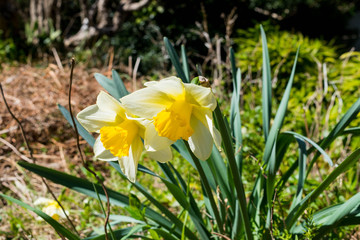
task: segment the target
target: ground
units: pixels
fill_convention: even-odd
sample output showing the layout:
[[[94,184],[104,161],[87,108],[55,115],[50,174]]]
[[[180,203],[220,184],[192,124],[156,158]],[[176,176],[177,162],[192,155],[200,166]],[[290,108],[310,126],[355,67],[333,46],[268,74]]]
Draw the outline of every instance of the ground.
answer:
[[[76,147],[76,141],[72,130],[57,108],[58,103],[68,108],[68,95],[70,68],[63,69],[54,64],[50,64],[46,67],[33,67],[29,65],[20,65],[16,66],[2,65],[0,69],[1,75],[0,81],[2,85],[8,105],[15,116],[21,121],[33,152],[36,163],[58,170],[69,172],[72,165],[81,164]],[[22,135],[17,123],[11,116],[5,106],[3,99],[1,97],[0,112],[0,192],[8,194],[30,205],[39,197],[51,197],[47,192],[47,188],[38,176],[22,169],[16,162],[20,160],[33,162],[24,143]],[[26,226],[26,221],[30,222],[36,218],[34,214],[6,201],[1,198],[0,203],[0,239],[7,237],[12,237],[12,232],[21,232],[22,238],[27,239],[27,233],[22,228],[27,229],[31,228],[32,234],[40,231],[42,236],[57,236],[49,225],[45,223]],[[75,114],[87,106],[95,103],[97,94],[102,89],[93,76],[96,72],[111,77],[111,72],[106,69],[87,69],[83,66],[77,65],[74,72],[72,96],[71,102]],[[49,183],[52,190],[57,197],[64,188],[57,185]],[[82,144],[85,150],[85,141],[81,140]],[[17,223],[15,219],[25,220]],[[78,168],[79,175],[84,175]]]

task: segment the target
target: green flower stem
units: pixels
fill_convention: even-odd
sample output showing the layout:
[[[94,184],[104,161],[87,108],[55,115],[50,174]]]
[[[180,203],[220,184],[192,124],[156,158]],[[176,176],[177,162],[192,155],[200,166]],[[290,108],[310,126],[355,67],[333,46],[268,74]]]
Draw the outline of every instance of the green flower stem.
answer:
[[[247,205],[245,192],[244,188],[236,162],[234,152],[232,145],[231,137],[226,127],[223,116],[220,109],[218,104],[214,112],[215,117],[218,124],[219,130],[220,131],[223,143],[223,147],[228,160],[233,178],[238,200],[240,204],[240,208],[242,219],[244,223],[246,237],[248,240],[252,240],[253,238],[249,217],[247,211]]]
[[[206,193],[208,196],[212,209],[214,213],[216,222],[217,224],[217,228],[219,229],[220,233],[224,233],[223,226],[216,203],[215,203],[211,189],[205,173],[197,157],[193,154],[187,141],[184,141],[185,144],[187,149],[188,150],[197,169],[200,175],[201,180],[205,189]]]

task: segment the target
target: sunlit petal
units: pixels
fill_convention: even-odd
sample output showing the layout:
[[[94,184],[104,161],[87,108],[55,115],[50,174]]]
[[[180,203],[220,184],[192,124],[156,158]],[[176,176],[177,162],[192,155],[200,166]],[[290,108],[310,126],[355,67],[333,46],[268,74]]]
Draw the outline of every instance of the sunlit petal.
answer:
[[[175,142],[165,137],[160,137],[155,129],[155,126],[152,124],[148,124],[145,131],[144,141],[145,149],[148,151],[154,151],[162,149],[166,146],[166,147],[169,146]]]
[[[216,100],[211,90],[211,88],[208,88],[193,84],[184,84],[186,92],[186,96],[187,100],[193,104],[210,109],[212,111],[216,108],[217,104]]]
[[[101,91],[98,96],[97,98],[97,102],[96,103],[100,110],[104,112],[113,112],[119,115],[123,118],[124,118],[125,111],[121,105],[118,100],[115,99],[115,98],[103,91]]]
[[[136,180],[136,176],[138,163],[142,153],[142,142],[140,138],[139,138],[135,140],[131,146],[130,145],[129,156],[119,158],[119,164],[121,168],[121,169],[125,175],[131,182],[135,182]]]
[[[109,150],[105,149],[102,142],[100,140],[100,135],[96,140],[93,147],[95,158],[104,161],[117,161],[118,159],[118,157],[115,157]]]
[[[203,125],[201,121],[194,117],[191,120],[191,124],[194,129],[195,129],[194,134],[190,137],[188,141],[190,148],[196,157],[201,160],[207,160],[210,156],[212,151],[213,143],[213,139],[207,127]]]
[[[183,95],[184,91],[184,85],[180,78],[178,78],[173,76],[161,80],[159,81],[152,81],[145,83],[145,86],[153,88],[170,96],[175,99],[176,98],[180,95]]]
[[[90,132],[98,132],[103,126],[116,125],[117,120],[116,118],[117,114],[114,112],[105,112],[100,110],[97,105],[91,105],[80,112],[78,113],[77,118],[78,120],[85,129]]]
[[[171,160],[172,158],[172,152],[170,147],[165,147],[164,149],[153,151],[148,151],[147,153],[151,159],[158,161],[163,163]]]
[[[150,119],[156,115],[156,114],[172,104],[172,98],[155,88],[147,87],[134,92],[120,99],[121,102],[126,110],[137,116],[146,118]]]

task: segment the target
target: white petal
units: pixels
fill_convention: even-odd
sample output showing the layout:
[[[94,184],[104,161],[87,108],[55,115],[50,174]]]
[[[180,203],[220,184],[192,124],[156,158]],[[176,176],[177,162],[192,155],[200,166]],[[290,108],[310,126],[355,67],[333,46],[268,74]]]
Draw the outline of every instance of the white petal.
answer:
[[[101,91],[98,96],[96,104],[98,105],[99,109],[105,112],[114,112],[122,117],[124,117],[124,113],[125,111],[118,100],[117,100],[110,95],[103,91]]]
[[[77,118],[81,124],[87,131],[92,132],[98,132],[103,126],[107,126],[116,125],[117,120],[116,117],[117,116],[116,112],[110,111],[106,112],[99,109],[100,108],[96,105],[91,105],[80,112],[78,113]]]
[[[206,160],[210,157],[212,150],[213,144],[213,140],[211,135],[207,127],[203,125],[201,121],[194,117],[192,117],[191,120],[191,125],[194,130],[194,134],[190,137],[188,141],[190,148],[196,157],[201,160]]]
[[[172,159],[172,152],[170,147],[166,147],[166,148],[160,150],[154,151],[148,151],[147,153],[151,159],[158,161],[163,163],[168,161]]]
[[[215,144],[218,150],[221,151],[221,140],[222,142],[221,134],[218,129],[214,128],[216,127],[214,125],[212,133],[214,141]]]
[[[187,100],[196,105],[210,109],[212,111],[216,108],[217,104],[215,97],[211,90],[211,88],[208,88],[193,84],[183,84],[185,85],[186,95]]]
[[[102,143],[100,139],[100,134],[99,137],[95,140],[94,147],[93,146],[95,158],[104,161],[117,161],[118,159],[118,157],[114,156],[109,150],[105,149],[105,148]]]
[[[136,138],[131,145],[129,151],[129,156],[125,157],[119,158],[119,163],[122,170],[125,175],[131,182],[135,182],[136,180],[136,176],[138,163],[142,153],[143,146],[142,142],[140,138]]]
[[[197,107],[195,106],[192,113],[197,119],[201,121],[203,125],[207,127],[208,131],[210,131],[211,134],[216,146],[220,151],[221,148],[221,136],[220,132],[216,129],[213,122],[212,111],[207,108],[199,107]]]
[[[184,85],[180,78],[178,78],[174,76],[159,80],[161,81],[154,81],[145,83],[145,86],[155,88],[160,91],[169,95],[175,98],[178,96],[183,94],[184,92]]]
[[[146,125],[144,140],[145,149],[148,151],[154,151],[164,149],[165,147],[169,147],[170,145],[174,143],[174,141],[172,141],[169,139],[168,138],[159,136],[157,132],[153,123],[150,123]]]
[[[53,200],[47,198],[41,197],[37,199],[34,203],[34,205],[38,205],[47,204],[51,203]]]
[[[121,102],[126,110],[135,115],[146,118],[151,119],[155,116],[161,111],[168,107],[172,104],[174,100],[168,95],[160,91],[156,88],[151,87],[147,87],[134,92],[120,99]]]

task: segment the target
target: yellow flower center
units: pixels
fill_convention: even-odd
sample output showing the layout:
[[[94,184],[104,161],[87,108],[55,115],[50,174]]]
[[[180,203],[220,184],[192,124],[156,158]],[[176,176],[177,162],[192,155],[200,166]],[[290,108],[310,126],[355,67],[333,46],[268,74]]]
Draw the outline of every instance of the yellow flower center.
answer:
[[[120,157],[129,156],[129,149],[131,144],[138,133],[139,129],[138,125],[134,121],[125,119],[120,125],[116,126],[105,126],[100,129],[100,139],[104,147],[111,152],[115,156]]]
[[[170,107],[158,113],[154,118],[154,124],[159,136],[166,137],[173,141],[180,139],[188,140],[188,139],[194,132],[190,125],[190,121],[192,110],[192,106],[182,98],[176,100]]]
[[[50,201],[49,202],[43,209],[43,211],[47,209],[47,211],[44,211],[54,219],[57,221],[60,219],[60,216],[55,212],[61,209],[58,203],[54,200]]]

